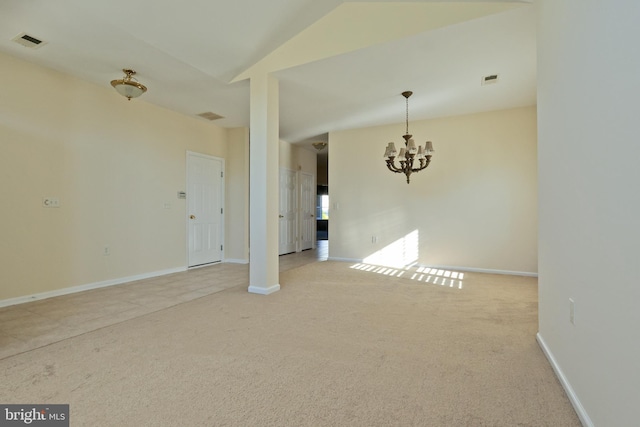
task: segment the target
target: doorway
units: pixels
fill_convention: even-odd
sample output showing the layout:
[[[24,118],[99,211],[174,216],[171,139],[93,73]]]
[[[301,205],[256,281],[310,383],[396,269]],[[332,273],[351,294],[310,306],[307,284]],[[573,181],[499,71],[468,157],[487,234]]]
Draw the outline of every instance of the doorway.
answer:
[[[317,240],[320,241],[328,240],[328,232],[329,210],[329,201],[328,186],[324,185],[318,185],[317,188],[316,213],[317,229]]]
[[[314,244],[315,218],[315,204],[313,187],[314,183],[314,175],[306,172],[299,172],[299,197],[300,205],[299,209],[300,213],[300,251],[312,249]]]
[[[302,251],[314,248],[315,238],[315,193],[314,188],[315,176],[310,173],[299,171],[294,171],[284,168],[280,168],[279,185],[279,255]]]

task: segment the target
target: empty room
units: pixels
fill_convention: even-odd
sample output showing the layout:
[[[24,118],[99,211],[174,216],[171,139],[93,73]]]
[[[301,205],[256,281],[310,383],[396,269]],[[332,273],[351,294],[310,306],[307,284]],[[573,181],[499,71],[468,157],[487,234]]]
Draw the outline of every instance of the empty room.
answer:
[[[640,352],[639,275],[640,194],[632,185],[640,181],[636,120],[640,59],[630,47],[639,36],[640,5],[628,1],[588,2],[577,0],[427,1],[314,1],[108,2],[7,0],[0,5],[0,191],[0,425],[145,426],[636,426]]]

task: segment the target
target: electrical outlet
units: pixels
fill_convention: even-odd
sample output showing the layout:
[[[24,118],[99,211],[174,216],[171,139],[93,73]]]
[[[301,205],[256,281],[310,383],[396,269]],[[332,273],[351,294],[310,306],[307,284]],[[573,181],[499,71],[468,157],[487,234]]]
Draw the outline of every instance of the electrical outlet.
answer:
[[[42,206],[45,208],[58,208],[60,207],[60,203],[58,198],[52,197],[44,197],[42,200]]]
[[[569,298],[569,319],[571,324],[575,325],[575,303],[573,299],[571,298]]]
[[[378,243],[377,242],[377,236],[373,235],[371,240],[372,244]]]
[[[104,246],[103,251],[103,256],[109,256],[110,254],[110,247],[108,246]]]

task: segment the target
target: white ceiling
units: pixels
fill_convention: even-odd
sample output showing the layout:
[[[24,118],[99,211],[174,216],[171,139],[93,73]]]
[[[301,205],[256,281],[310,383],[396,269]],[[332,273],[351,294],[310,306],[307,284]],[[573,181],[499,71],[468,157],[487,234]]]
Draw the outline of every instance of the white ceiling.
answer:
[[[137,79],[148,87],[148,92],[133,102],[149,102],[190,116],[209,111],[225,117],[212,123],[225,127],[249,126],[249,80],[229,83],[236,77],[313,25],[329,21],[324,19],[344,4],[361,2],[334,0],[182,0],[109,0],[1,0],[0,5],[0,51],[80,78],[112,90],[108,82],[122,77],[122,67],[137,70]],[[518,3],[519,7],[443,27],[422,31],[414,22],[410,34],[331,56],[283,69],[273,68],[280,83],[280,138],[293,143],[324,139],[329,131],[404,121],[404,99],[399,94],[406,89],[415,92],[410,101],[410,120],[461,114],[530,105],[536,102],[536,56],[535,11],[529,1],[504,0],[494,3]],[[46,41],[46,45],[33,51],[10,40],[22,32]],[[499,83],[481,87],[482,76],[499,73]],[[461,7],[486,5],[475,0],[459,2]],[[455,3],[444,1],[413,1],[412,3]],[[407,2],[368,2],[361,5],[374,3],[407,4]],[[357,31],[348,37],[357,39]]]

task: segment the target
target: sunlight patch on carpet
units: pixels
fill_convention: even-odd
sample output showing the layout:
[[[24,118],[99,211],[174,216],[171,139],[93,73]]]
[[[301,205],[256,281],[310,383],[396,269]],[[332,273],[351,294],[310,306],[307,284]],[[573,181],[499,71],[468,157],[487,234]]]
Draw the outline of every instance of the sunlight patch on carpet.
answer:
[[[349,268],[365,272],[379,274],[387,276],[407,279],[461,290],[463,287],[464,273],[442,269],[426,267],[420,267],[410,266],[403,268],[397,268],[375,265],[367,263],[356,263]]]

